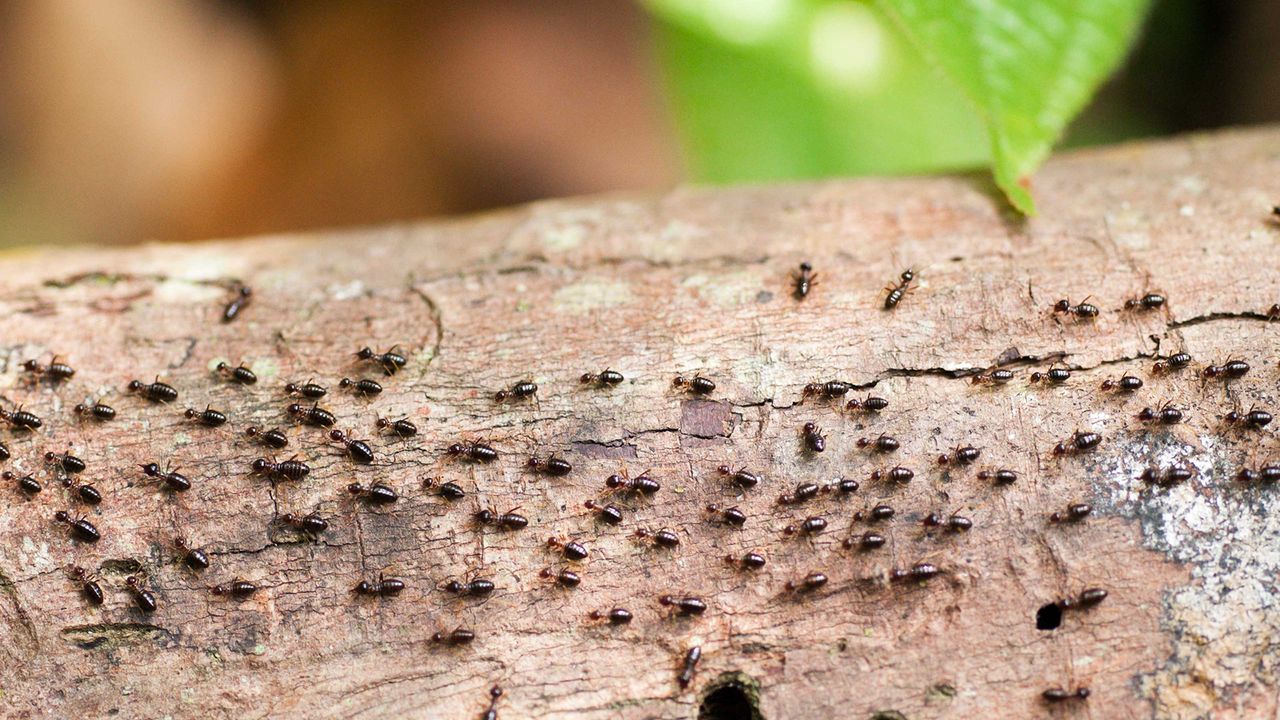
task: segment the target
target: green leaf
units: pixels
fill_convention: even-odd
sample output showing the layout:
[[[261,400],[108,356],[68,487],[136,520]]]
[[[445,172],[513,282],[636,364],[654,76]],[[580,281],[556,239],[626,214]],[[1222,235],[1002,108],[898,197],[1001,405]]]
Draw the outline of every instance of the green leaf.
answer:
[[[1151,0],[876,0],[878,6],[898,23],[928,57],[969,96],[985,119],[990,135],[995,179],[1014,206],[1024,213],[1034,215],[1035,205],[1028,188],[1030,174],[1040,165],[1073,117],[1081,110],[1099,86],[1119,65],[1138,32]]]

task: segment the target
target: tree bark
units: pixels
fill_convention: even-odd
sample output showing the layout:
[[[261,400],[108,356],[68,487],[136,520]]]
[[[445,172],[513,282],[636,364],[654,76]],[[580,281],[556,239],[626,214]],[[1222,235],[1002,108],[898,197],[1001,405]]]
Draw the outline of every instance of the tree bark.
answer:
[[[1275,598],[1280,526],[1272,488],[1233,477],[1276,456],[1274,426],[1249,430],[1223,422],[1230,410],[1277,409],[1276,331],[1265,313],[1279,298],[1280,232],[1268,217],[1280,172],[1280,131],[1266,128],[1064,154],[1035,176],[1040,218],[1013,218],[983,177],[841,181],[548,202],[458,221],[198,244],[12,253],[0,263],[5,408],[20,404],[45,420],[38,432],[9,431],[7,471],[34,475],[45,489],[29,497],[8,479],[0,537],[0,688],[6,717],[479,717],[495,684],[501,718],[695,718],[714,689],[702,717],[730,717],[735,695],[765,718],[1261,717],[1278,715]],[[325,383],[339,427],[374,446],[375,463],[357,466],[322,429],[290,426],[285,381]],[[105,500],[97,508],[77,502],[42,458],[46,451],[76,454]],[[1064,611],[1058,629],[1036,629],[1039,609],[1092,587],[1109,593],[1095,608]],[[272,456],[309,463],[306,479],[273,483],[249,471],[254,458]],[[78,370],[68,382],[31,382],[20,363],[57,354]],[[651,497],[606,492],[606,476],[646,471],[662,488]],[[130,380],[158,377],[179,390],[178,402],[157,406],[125,391]],[[409,361],[391,378],[352,353],[398,345]],[[804,504],[779,504],[782,492],[855,478],[857,493],[822,492]],[[171,493],[138,470],[146,462],[180,469],[194,487]],[[445,451],[451,443],[484,440],[501,454],[494,464],[470,463]],[[464,599],[442,590],[449,579],[490,578],[498,588],[489,598]],[[350,482],[389,484],[402,498],[373,506],[347,493]],[[525,514],[530,526],[513,532],[476,524],[477,509]],[[661,594],[700,596],[710,608],[698,618],[672,617]],[[351,589],[384,573],[408,585],[397,597],[363,597]],[[1144,468],[1194,467],[1194,478],[1167,488],[1140,480]],[[243,434],[247,425],[287,429],[289,449],[265,450]],[[840,379],[857,387],[838,402],[802,396],[804,384]],[[106,605],[89,605],[67,568],[98,571]],[[917,280],[898,308],[885,311],[883,287],[912,266]],[[206,550],[212,566],[198,574],[177,562],[176,536]],[[103,538],[79,543],[53,514],[86,514]],[[330,528],[312,538],[279,522],[284,512],[324,516]],[[555,452],[574,464],[565,478],[532,473],[525,461]],[[1252,365],[1240,380],[1201,379],[1201,368],[1233,358]],[[138,611],[124,579],[142,570],[159,609]],[[1179,425],[1141,423],[1139,410],[1170,402],[1187,415]],[[791,274],[802,260],[812,262],[819,279],[806,299],[793,298]],[[254,288],[252,303],[230,324],[219,318],[239,281]],[[76,419],[73,406],[97,398],[118,410],[110,423]],[[213,371],[219,361],[252,367],[257,385],[233,386]],[[705,398],[671,387],[675,374],[702,374],[717,384]],[[367,400],[339,388],[341,377],[379,379],[386,391]],[[536,399],[495,403],[494,392],[526,379],[538,383]],[[213,595],[208,587],[240,578],[260,586],[244,601]],[[415,421],[419,435],[401,441],[378,431],[376,417]],[[740,508],[749,518],[741,529],[711,522],[707,504]],[[1102,434],[1096,450],[1053,454],[1077,430]],[[939,465],[938,456],[966,443],[982,449],[974,465]],[[615,502],[626,515],[620,526],[600,523],[584,501]],[[967,533],[925,528],[927,513],[971,518]],[[1060,298],[1101,308],[1094,321],[1053,314]],[[231,417],[222,428],[203,428],[182,414],[210,406]],[[452,502],[422,488],[425,477],[458,483],[468,496]],[[941,570],[932,581],[892,580],[891,572],[925,562]],[[1153,374],[1154,360],[1182,350],[1195,358],[1185,370]],[[584,386],[578,376],[611,368],[627,378],[615,388]],[[1103,392],[1101,382],[1130,373],[1146,383],[1136,394]],[[873,394],[890,400],[881,413],[842,410],[845,400]],[[587,614],[620,606],[635,615],[628,626],[593,623]],[[750,468],[765,479],[742,491],[716,469]],[[477,634],[470,646],[446,647],[430,638],[463,626]],[[825,452],[804,451],[801,427],[812,421],[826,434]],[[569,590],[538,575],[543,568],[576,570],[582,584]],[[973,375],[999,365],[1015,372],[1008,385],[973,384]],[[586,561],[562,560],[550,537],[586,544]],[[1048,705],[1041,692],[1089,687],[1090,698]],[[784,530],[811,516],[827,520],[826,532],[793,537]],[[1093,505],[1082,523],[1048,521],[1073,502]],[[1054,363],[1072,373],[1061,386],[1028,380]],[[634,533],[671,529],[681,544],[666,550]],[[1146,312],[1121,307],[1150,290],[1169,302]],[[830,580],[810,594],[785,589],[815,570]],[[703,651],[687,689],[677,681],[686,651]],[[753,572],[724,562],[754,549],[768,560]],[[857,447],[885,432],[902,444],[889,454]],[[903,486],[872,477],[895,464],[915,471]],[[842,547],[870,530],[888,539],[879,550]],[[855,519],[881,503],[897,511],[887,522]],[[1019,473],[1007,487],[978,476],[1003,467]]]

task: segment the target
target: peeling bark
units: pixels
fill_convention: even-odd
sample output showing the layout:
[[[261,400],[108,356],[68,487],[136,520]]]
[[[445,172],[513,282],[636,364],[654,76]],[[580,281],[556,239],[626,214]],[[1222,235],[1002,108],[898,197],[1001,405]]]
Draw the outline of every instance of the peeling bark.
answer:
[[[1280,172],[1280,131],[1220,133],[1064,155],[1036,176],[1043,216],[1026,222],[1008,216],[990,188],[974,177],[852,181],[550,202],[458,221],[237,242],[14,254],[0,262],[0,400],[45,418],[40,432],[3,437],[13,454],[3,469],[34,474],[46,487],[31,499],[9,484],[0,531],[0,688],[5,717],[479,717],[498,683],[500,717],[694,718],[711,692],[721,707],[743,697],[765,717],[1253,717],[1278,715],[1275,595],[1280,527],[1271,489],[1234,482],[1236,468],[1275,458],[1275,433],[1227,427],[1220,418],[1233,408],[1277,408],[1277,331],[1265,311],[1280,298],[1280,229],[1266,220]],[[249,473],[252,460],[272,454],[243,436],[245,426],[287,427],[285,381],[326,383],[339,427],[374,445],[375,463],[356,466],[319,428],[289,428],[290,449],[312,467],[305,481],[270,483]],[[76,504],[40,459],[68,448],[90,465],[83,476],[107,495],[99,507]],[[836,378],[891,401],[883,413],[845,412],[842,403],[801,397],[804,384]],[[1093,586],[1110,593],[1096,608],[1065,612],[1058,630],[1037,630],[1037,610]],[[63,385],[27,382],[20,363],[56,353],[79,370]],[[648,470],[663,488],[651,498],[605,495],[606,476]],[[398,344],[410,359],[405,371],[385,379],[350,353]],[[153,405],[123,391],[129,381],[160,375],[182,393],[174,406]],[[86,514],[104,535],[97,544],[76,543],[51,516],[60,508]],[[780,493],[845,476],[861,488],[781,506]],[[136,470],[149,461],[181,468],[194,488],[170,494]],[[71,564],[100,572],[106,605],[90,607],[64,569]],[[883,311],[881,286],[912,265],[919,285],[893,312]],[[1144,467],[1192,464],[1196,478],[1167,489],[1138,480]],[[453,442],[483,439],[502,453],[495,464],[465,463],[444,450]],[[386,483],[402,495],[392,506],[365,505],[347,494],[348,483]],[[1242,380],[1202,382],[1196,369],[1233,356],[1253,365]],[[397,598],[359,597],[351,588],[384,572],[408,584]],[[480,576],[498,585],[492,596],[465,600],[442,590],[446,581]],[[527,515],[529,528],[507,532],[473,522],[478,508]],[[1078,429],[1104,434],[1097,451],[1055,456],[1052,447]],[[145,568],[158,611],[136,611],[123,580]],[[1049,311],[1060,297],[1100,306],[1096,322],[1063,321]],[[789,274],[802,259],[813,263],[820,280],[804,302],[791,297]],[[1149,427],[1135,415],[1168,400],[1188,413],[1184,424]],[[657,601],[665,593],[705,598],[705,615],[677,619]],[[213,566],[198,575],[176,561],[175,536],[209,552]],[[260,380],[247,388],[223,383],[212,370],[219,361],[249,364]],[[526,459],[556,452],[575,465],[563,479],[530,473]],[[338,390],[340,377],[378,377],[386,391],[367,401]],[[253,303],[230,325],[218,317],[238,282],[254,287]],[[672,389],[674,374],[702,373],[718,385],[705,399]],[[319,512],[331,526],[314,537],[279,522],[281,514]],[[115,422],[76,420],[73,405],[98,397],[118,410]],[[1039,694],[1048,687],[1090,687],[1091,698],[1048,709]],[[529,378],[540,385],[536,400],[495,404],[493,392]],[[213,596],[207,588],[240,577],[261,587],[242,602]],[[937,455],[969,442],[983,451],[974,467],[938,465]],[[1196,357],[1191,369],[1153,376],[1153,359],[1183,349]],[[608,498],[627,513],[621,526],[599,523],[583,502]],[[376,432],[375,418],[411,418],[421,432],[404,440]],[[930,582],[892,582],[890,572],[925,561],[942,571]],[[546,538],[579,539],[592,553],[585,562],[564,562]],[[227,427],[203,428],[181,415],[209,404],[231,416]],[[680,547],[660,550],[633,537],[636,528],[675,530]],[[1130,372],[1146,382],[1133,396],[1100,392],[1100,382]],[[924,528],[929,512],[972,518],[966,534]],[[1123,301],[1154,289],[1170,301],[1151,313],[1120,310]],[[1027,375],[1056,363],[1073,371],[1063,386],[1030,385]],[[578,376],[610,367],[628,378],[615,388],[584,387]],[[742,529],[708,522],[708,502],[745,511]],[[451,503],[421,486],[427,476],[462,485],[468,497]],[[1047,521],[1073,501],[1093,504],[1094,513],[1080,525]],[[903,447],[884,456],[856,447],[857,438],[892,434]],[[799,429],[808,421],[824,428],[827,451],[803,452]],[[874,528],[889,540],[880,550],[846,550],[842,542]],[[542,568],[573,568],[584,580],[569,590],[538,577]],[[913,468],[916,477],[902,488],[869,478],[894,464]],[[1007,386],[979,387],[971,377],[998,365],[1016,372]],[[477,632],[474,644],[446,648],[430,638],[461,626]],[[755,550],[769,559],[758,572],[729,567],[722,558]],[[801,596],[784,589],[813,570],[828,575],[827,586]],[[766,479],[743,491],[716,469],[748,467]],[[782,530],[812,515],[827,519],[826,532],[793,538]],[[979,469],[1016,469],[1020,480],[1003,488],[977,478]],[[630,625],[592,623],[589,612],[629,608]],[[689,688],[677,682],[686,651],[703,650]],[[854,515],[884,502],[897,513],[875,525]]]

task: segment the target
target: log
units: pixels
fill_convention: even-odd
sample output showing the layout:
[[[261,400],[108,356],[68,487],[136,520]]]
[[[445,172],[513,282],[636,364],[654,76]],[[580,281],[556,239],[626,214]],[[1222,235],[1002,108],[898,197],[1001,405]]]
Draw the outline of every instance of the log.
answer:
[[[0,685],[5,717],[466,718],[483,714],[497,685],[500,718],[797,718],[1257,717],[1277,715],[1276,488],[1236,474],[1275,459],[1275,429],[1224,421],[1231,410],[1277,409],[1277,330],[1267,311],[1279,298],[1280,230],[1269,218],[1280,170],[1280,128],[1197,135],[1060,155],[1035,176],[1042,216],[1026,221],[1011,215],[982,176],[852,180],[551,201],[461,220],[202,244],[11,251],[0,263],[3,406],[42,417],[39,430],[9,429],[0,543]],[[284,382],[325,384],[337,428],[373,446],[374,462],[360,465],[324,429],[292,424]],[[85,505],[44,453],[77,455],[104,502]],[[311,468],[300,482],[253,473],[255,458],[284,462],[294,456]],[[77,372],[64,382],[32,377],[21,363],[57,355]],[[394,376],[352,354],[395,346],[408,361]],[[178,390],[177,402],[152,404],[127,385],[159,379]],[[53,516],[62,509],[93,523],[102,539],[86,544]],[[178,493],[140,471],[149,462],[187,476],[192,488]],[[887,311],[883,287],[910,266],[916,275],[901,303]],[[244,435],[247,426],[284,429],[290,446],[275,451]],[[512,530],[476,521],[480,509],[523,514],[529,527]],[[489,443],[500,456],[489,464],[448,452],[453,443]],[[605,487],[612,474],[660,483],[653,496]],[[381,574],[406,584],[396,597],[352,592]],[[105,604],[88,603],[71,567],[98,574]],[[568,476],[546,476],[526,464],[554,453],[573,464]],[[206,551],[211,566],[199,572],[183,565],[175,538]],[[837,399],[804,394],[804,385],[836,379],[854,388]],[[1141,409],[1169,404],[1185,414],[1180,424],[1141,421]],[[680,617],[662,595],[703,598],[705,614]],[[793,273],[806,260],[818,275],[806,298],[793,296]],[[238,386],[214,370],[220,362],[251,368],[258,383]],[[117,410],[111,422],[78,417],[74,406],[99,400]],[[385,483],[400,500],[379,505],[347,489]],[[325,518],[328,530],[309,534],[280,520],[287,513]],[[448,581],[492,580],[490,596],[455,596]],[[380,381],[383,393],[365,398],[339,386],[342,377]],[[254,294],[234,322],[220,317],[241,282]],[[415,422],[418,435],[400,439],[376,427],[377,418]],[[227,425],[207,428],[184,414],[209,407],[226,413]],[[982,451],[976,462],[939,464],[939,456],[966,444]],[[706,396],[672,386],[676,374],[714,380]],[[1097,306],[1097,318],[1052,312],[1058,299]],[[209,591],[239,578],[259,588],[245,599]],[[495,391],[535,381],[536,396],[495,402]],[[1251,365],[1241,379],[1203,374],[1231,359]],[[590,556],[569,561],[549,539],[581,541]],[[746,490],[717,470],[722,465],[763,476]],[[586,502],[617,504],[622,523],[603,523]],[[1132,394],[1100,388],[1127,373],[1145,384]],[[614,387],[579,382],[608,367],[626,378]],[[805,482],[824,488],[804,503],[779,502]],[[155,612],[139,610],[128,576],[155,597]],[[1080,523],[1049,520],[1080,502],[1093,508]],[[634,619],[616,626],[588,614],[624,607]],[[768,560],[755,571],[725,562],[753,550]],[[725,524],[707,505],[741,509],[746,525]],[[1042,693],[1088,687],[1091,696],[1049,703]],[[805,423],[820,426],[826,450],[806,450]],[[1126,310],[1125,300],[1162,293],[1164,306]],[[879,413],[845,406],[871,394],[889,401]],[[432,641],[460,627],[476,634],[465,646]],[[1154,373],[1155,363],[1183,351],[1191,365]],[[857,445],[885,434],[899,441],[892,453]],[[787,589],[817,571],[829,579],[811,592]],[[562,587],[542,570],[578,572],[578,587]],[[1063,384],[1029,378],[1054,366],[1070,371]],[[1097,448],[1075,450],[1074,432],[1101,434]],[[1108,595],[1090,608],[1074,600],[1093,587]],[[685,656],[696,646],[702,655],[682,687]],[[1008,384],[981,383],[996,367],[1013,373]],[[29,496],[17,484],[29,473],[44,489]],[[909,483],[888,480],[895,465],[914,471]],[[458,501],[438,494],[444,481],[466,492]],[[862,549],[865,532],[883,535],[884,547]],[[654,543],[663,528],[680,540],[673,549]],[[808,517],[825,519],[825,532],[802,532]],[[968,531],[947,529],[953,513],[972,522]],[[896,511],[887,521],[869,517],[878,504]],[[1016,471],[1016,483],[994,482],[999,469]]]

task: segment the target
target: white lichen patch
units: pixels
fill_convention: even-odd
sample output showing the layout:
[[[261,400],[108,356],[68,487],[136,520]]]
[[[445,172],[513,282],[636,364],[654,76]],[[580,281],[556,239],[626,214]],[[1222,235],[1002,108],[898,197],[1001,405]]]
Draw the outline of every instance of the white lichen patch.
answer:
[[[761,277],[756,273],[742,271],[718,277],[715,283],[708,283],[705,275],[692,275],[681,284],[685,287],[696,288],[700,296],[710,300],[720,307],[731,308],[756,303],[756,297],[764,288]]]
[[[366,287],[362,281],[358,280],[353,280],[346,283],[337,283],[329,285],[326,289],[329,298],[335,301],[345,301],[360,298],[366,294]]]
[[[38,543],[28,536],[23,536],[22,545],[19,551],[19,564],[23,569],[33,572],[42,572],[57,565],[50,555],[48,543],[43,541]]]
[[[211,285],[196,284],[183,280],[168,279],[158,284],[150,297],[159,303],[176,304],[203,304],[217,301],[226,298],[227,293],[224,289]]]
[[[620,282],[596,280],[588,280],[563,287],[553,296],[553,302],[557,310],[577,314],[582,314],[595,310],[623,305],[633,300],[628,284]]]

